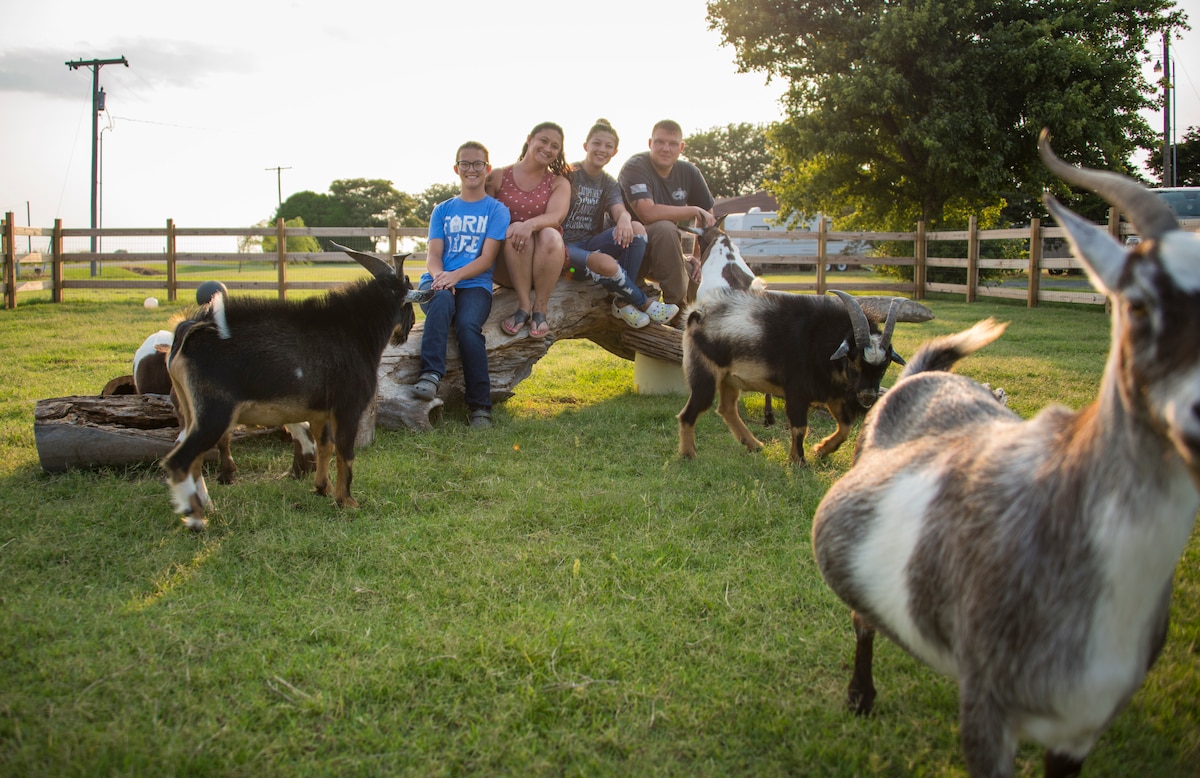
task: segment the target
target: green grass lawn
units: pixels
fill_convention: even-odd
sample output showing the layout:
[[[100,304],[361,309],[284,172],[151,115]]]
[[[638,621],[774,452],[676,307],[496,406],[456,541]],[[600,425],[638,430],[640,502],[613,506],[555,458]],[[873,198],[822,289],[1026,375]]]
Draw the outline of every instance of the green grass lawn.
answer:
[[[147,334],[164,326],[172,308],[144,309],[139,301],[28,303],[0,313],[0,619],[0,776],[577,775],[766,776],[963,775],[954,686],[882,639],[876,648],[877,713],[860,721],[843,704],[853,640],[847,610],[821,582],[810,549],[811,516],[826,488],[848,468],[853,444],[800,470],[788,465],[786,429],[761,429],[761,396],[749,396],[745,413],[768,446],[755,456],[738,447],[714,411],[699,420],[696,461],[678,459],[676,415],[685,397],[635,395],[632,365],[584,341],[559,342],[497,411],[494,430],[474,432],[452,411],[431,434],[385,431],[356,457],[354,492],[362,507],[343,511],[288,476],[290,445],[266,437],[235,447],[240,480],[229,487],[210,482],[214,504],[207,533],[189,534],[173,514],[162,474],[155,466],[49,475],[40,470],[32,431],[36,399],[98,392],[109,379],[128,372],[133,352]],[[1080,408],[1094,395],[1108,346],[1108,319],[1096,308],[959,302],[933,300],[934,322],[899,326],[895,346],[908,356],[919,341],[992,315],[1012,323],[1002,339],[961,364],[960,371],[1008,390],[1014,410],[1027,417],[1051,401]],[[1195,776],[1200,758],[1200,543],[1194,537],[1177,575],[1172,624],[1164,656],[1088,760],[1085,776]],[[1041,775],[1041,751],[1028,745],[1020,751],[1018,774]],[[809,443],[833,430],[829,418],[816,413]]]

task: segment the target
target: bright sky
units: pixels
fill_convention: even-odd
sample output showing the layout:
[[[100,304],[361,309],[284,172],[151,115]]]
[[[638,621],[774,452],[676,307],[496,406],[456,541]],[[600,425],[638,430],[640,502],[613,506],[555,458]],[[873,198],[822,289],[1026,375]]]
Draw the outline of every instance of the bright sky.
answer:
[[[455,180],[451,168],[457,144],[472,138],[488,145],[495,165],[514,161],[530,128],[545,119],[564,126],[569,159],[582,158],[583,135],[597,117],[609,118],[622,137],[621,154],[609,165],[614,174],[627,156],[645,149],[652,124],[673,117],[688,133],[739,122],[763,123],[779,119],[783,83],[736,71],[733,54],[706,25],[704,1],[607,0],[588,4],[541,0],[457,0],[414,3],[213,0],[183,9],[168,3],[133,0],[0,0],[0,150],[0,212],[14,211],[17,221],[48,227],[59,217],[67,227],[88,227],[90,220],[91,130],[91,69],[68,69],[66,61],[127,58],[130,66],[106,65],[99,72],[108,103],[102,119],[102,225],[106,227],[160,227],[171,217],[179,227],[245,227],[273,215],[280,181],[283,199],[300,190],[326,192],[335,178],[382,178],[411,193]],[[1178,132],[1200,123],[1200,36],[1194,30],[1174,44]],[[1155,128],[1162,127],[1161,114],[1148,117]]]

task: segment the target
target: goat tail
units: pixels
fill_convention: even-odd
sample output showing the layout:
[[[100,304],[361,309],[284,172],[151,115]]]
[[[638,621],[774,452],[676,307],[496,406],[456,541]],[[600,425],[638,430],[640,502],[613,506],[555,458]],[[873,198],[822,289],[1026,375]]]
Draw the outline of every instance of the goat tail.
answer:
[[[912,374],[931,371],[949,371],[957,361],[971,354],[999,338],[1008,326],[1008,322],[999,323],[992,317],[980,321],[967,330],[933,339],[922,345],[912,357],[900,375],[900,379]]]

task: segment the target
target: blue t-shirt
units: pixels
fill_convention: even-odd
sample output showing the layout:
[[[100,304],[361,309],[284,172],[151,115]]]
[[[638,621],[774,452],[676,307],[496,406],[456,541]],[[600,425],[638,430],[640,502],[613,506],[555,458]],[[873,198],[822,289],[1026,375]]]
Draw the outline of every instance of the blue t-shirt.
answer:
[[[494,197],[487,196],[477,201],[465,201],[459,195],[436,205],[430,219],[429,240],[439,239],[443,241],[442,266],[445,271],[456,270],[465,266],[480,256],[487,238],[503,241],[510,222],[509,209]],[[480,287],[492,289],[492,269],[456,283],[457,288]],[[420,283],[432,282],[432,275],[428,271],[421,276]]]

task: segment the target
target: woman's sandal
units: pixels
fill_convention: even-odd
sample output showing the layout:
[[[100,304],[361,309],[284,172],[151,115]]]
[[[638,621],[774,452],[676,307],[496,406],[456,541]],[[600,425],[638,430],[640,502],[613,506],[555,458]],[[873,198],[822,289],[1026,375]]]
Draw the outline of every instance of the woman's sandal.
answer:
[[[532,322],[530,325],[529,334],[531,338],[541,339],[546,337],[550,331],[545,313],[538,311],[532,312]]]
[[[518,335],[530,317],[530,314],[525,310],[518,308],[510,317],[501,323],[501,329],[508,335],[513,336]]]

